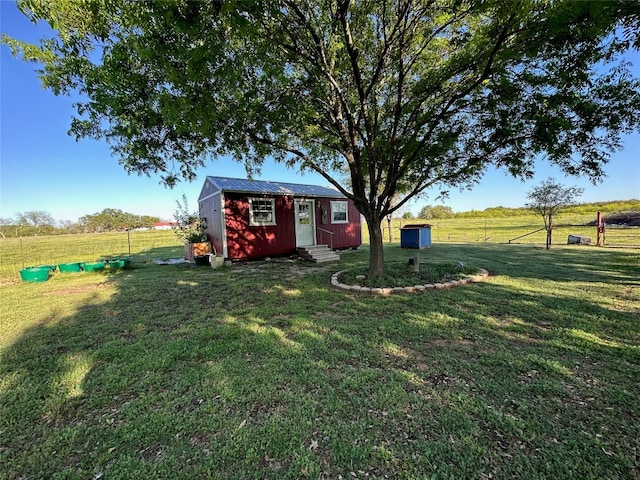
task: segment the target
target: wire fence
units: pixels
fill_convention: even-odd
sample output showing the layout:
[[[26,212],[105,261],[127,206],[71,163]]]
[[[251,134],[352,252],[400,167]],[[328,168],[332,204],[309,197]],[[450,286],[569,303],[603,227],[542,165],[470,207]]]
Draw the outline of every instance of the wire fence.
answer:
[[[603,238],[603,244],[606,246],[630,247],[629,246],[640,248],[640,227],[634,226],[606,226]]]
[[[135,261],[150,261],[156,258],[166,258],[183,254],[184,248],[172,231],[152,231],[111,232],[96,234],[83,234],[12,238],[0,239],[0,284],[3,277],[15,276],[18,270],[26,266],[47,265],[53,265],[70,262],[91,262],[107,258],[112,258],[132,255]]]
[[[391,236],[387,222],[382,223],[384,242],[400,242],[402,226],[417,224],[430,224],[432,242],[471,243],[485,242],[490,243],[533,244],[544,245],[546,240],[546,230],[542,222],[542,218],[533,216],[524,216],[520,217],[492,218],[478,218],[466,219],[462,218],[423,220],[418,219],[406,220],[394,219],[391,224]],[[597,225],[586,225],[595,220],[595,216],[567,216],[557,218],[552,231],[552,244],[567,244],[570,236],[577,236],[589,238],[594,246],[597,241]],[[640,227],[627,227],[608,225],[605,229],[602,246],[640,247]],[[367,236],[366,226],[362,232]]]

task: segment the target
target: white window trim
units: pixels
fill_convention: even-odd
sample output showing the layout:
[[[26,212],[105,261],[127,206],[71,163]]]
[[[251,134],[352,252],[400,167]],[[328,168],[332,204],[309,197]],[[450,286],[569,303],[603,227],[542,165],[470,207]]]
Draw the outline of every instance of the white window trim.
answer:
[[[348,214],[348,201],[330,201],[331,213],[331,224],[345,224],[349,223]],[[337,213],[334,208],[335,206],[340,205],[344,205],[345,220],[335,220],[334,214]],[[341,210],[339,213],[343,213]]]
[[[276,225],[276,219],[275,198],[265,198],[251,197],[248,199],[249,203],[249,226],[272,226]],[[254,217],[253,201],[267,202],[271,203],[272,220],[267,222],[268,221],[255,220]]]

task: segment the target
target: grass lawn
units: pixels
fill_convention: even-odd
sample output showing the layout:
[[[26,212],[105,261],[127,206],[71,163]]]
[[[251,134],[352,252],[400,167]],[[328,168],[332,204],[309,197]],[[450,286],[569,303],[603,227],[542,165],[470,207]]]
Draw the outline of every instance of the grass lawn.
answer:
[[[530,479],[627,479],[640,478],[640,265],[638,250],[564,246],[547,251],[532,245],[438,244],[421,254],[421,262],[462,261],[490,270],[489,280],[453,289],[380,297],[335,290],[328,285],[331,272],[367,264],[367,247],[343,254],[340,264],[320,265],[298,262],[257,262],[215,270],[177,265],[157,266],[151,259],[183,255],[182,247],[160,239],[142,247],[135,243],[133,268],[114,273],[57,274],[44,284],[19,283],[17,254],[4,244],[3,259],[13,258],[13,266],[3,265],[0,289],[0,479],[197,479],[335,479],[339,478]],[[385,252],[389,261],[404,261],[411,253],[392,243]]]

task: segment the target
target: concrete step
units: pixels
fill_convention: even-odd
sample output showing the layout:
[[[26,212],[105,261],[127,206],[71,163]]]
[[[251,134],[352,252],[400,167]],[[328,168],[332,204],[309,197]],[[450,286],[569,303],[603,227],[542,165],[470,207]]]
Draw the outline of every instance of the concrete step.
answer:
[[[319,263],[334,261],[340,260],[340,255],[333,251],[329,249],[327,245],[311,245],[313,246],[298,247],[297,251],[299,255],[309,260]]]
[[[310,252],[315,251],[330,250],[327,244],[320,244],[318,245],[311,245],[299,247],[298,246],[298,250],[303,249]]]
[[[339,253],[328,250],[326,251],[319,251],[310,253],[309,255],[313,256],[318,258],[326,256],[332,257],[336,257],[340,258],[340,254],[337,254]]]
[[[340,256],[336,255],[332,255],[332,256],[315,257],[311,260],[317,263],[322,263],[329,262],[338,261],[340,260]]]

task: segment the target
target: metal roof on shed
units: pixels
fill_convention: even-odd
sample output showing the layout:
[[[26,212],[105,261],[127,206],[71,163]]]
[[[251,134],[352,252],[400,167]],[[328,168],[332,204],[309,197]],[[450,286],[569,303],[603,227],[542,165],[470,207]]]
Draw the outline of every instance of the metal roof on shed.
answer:
[[[221,177],[207,176],[207,180],[214,184],[218,188],[223,191],[232,192],[281,195],[304,196],[322,197],[345,198],[341,192],[332,188],[313,185],[298,184],[292,183],[255,180],[241,179]]]

